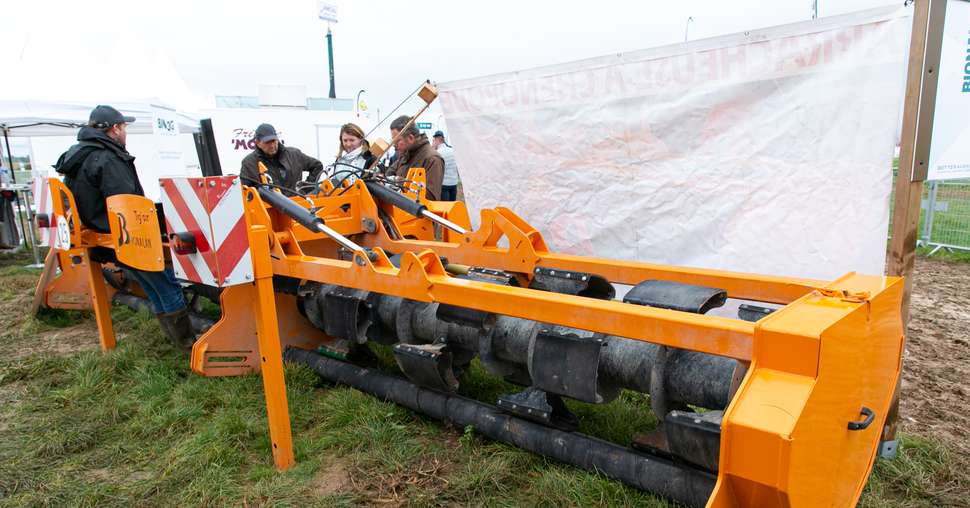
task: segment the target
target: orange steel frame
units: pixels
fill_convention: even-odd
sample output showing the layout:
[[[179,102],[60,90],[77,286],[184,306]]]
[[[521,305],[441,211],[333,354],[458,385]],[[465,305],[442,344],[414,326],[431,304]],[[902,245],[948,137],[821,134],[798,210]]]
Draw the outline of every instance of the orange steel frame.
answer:
[[[51,190],[53,213],[52,220],[61,217],[68,221],[70,232],[70,246],[66,249],[51,248],[46,259],[44,273],[35,290],[35,307],[39,304],[52,308],[93,310],[98,327],[101,350],[115,349],[116,341],[110,314],[110,302],[115,290],[105,283],[101,264],[90,259],[90,249],[100,247],[114,249],[113,236],[84,228],[75,214],[77,208],[73,195],[63,182],[50,178],[49,185]],[[59,268],[60,274],[53,273]]]
[[[749,366],[723,419],[719,476],[709,507],[851,504],[858,499],[872,466],[883,421],[900,368],[902,329],[899,311],[902,285],[901,278],[848,274],[831,282],[583,257],[551,252],[539,232],[507,208],[483,209],[479,228],[464,235],[445,230],[441,241],[434,241],[431,225],[375,202],[360,180],[348,188],[312,199],[328,226],[374,251],[374,261],[357,252],[348,260],[337,257],[335,243],[319,233],[310,231],[264,204],[254,189],[243,188],[256,280],[253,284],[229,288],[223,295],[224,318],[198,341],[193,351],[192,368],[203,375],[233,375],[262,370],[275,464],[282,470],[294,464],[280,345],[313,348],[333,341],[297,315],[290,297],[274,294],[270,277],[276,275],[340,285],[427,302],[435,301],[733,358]],[[649,278],[724,288],[731,297],[786,305],[757,323],[458,279],[446,272],[440,256],[451,262],[514,272],[527,281],[538,266],[599,274],[615,283],[634,285]],[[429,202],[412,187],[411,194],[437,213],[471,231],[464,204]],[[864,431],[849,431],[846,423],[860,419],[861,404],[873,409],[877,420]],[[207,356],[234,352],[247,359],[236,364],[211,362]],[[404,238],[393,239],[378,216],[381,208]],[[239,320],[252,301],[258,302],[254,318]],[[399,269],[392,264],[386,252],[402,253]],[[409,179],[421,183],[422,170],[412,170]]]
[[[374,260],[357,252],[342,260],[333,241],[319,233],[310,231],[263,203],[254,189],[243,187],[246,218],[254,268],[254,282],[227,288],[222,295],[223,317],[193,346],[192,369],[205,377],[262,373],[274,461],[279,470],[293,466],[294,459],[281,351],[286,345],[310,349],[335,342],[298,315],[293,297],[274,293],[272,277],[276,275],[340,285],[427,302],[435,301],[737,359],[749,367],[723,417],[718,481],[707,506],[851,505],[858,499],[872,466],[883,423],[901,365],[902,326],[900,316],[901,278],[850,274],[829,282],[583,257],[551,252],[539,232],[507,208],[482,209],[479,229],[472,231],[464,204],[428,202],[421,190],[423,170],[411,169],[409,191],[432,211],[471,231],[463,236],[446,230],[441,241],[434,240],[434,228],[374,200],[361,181],[335,192],[329,184],[312,200],[329,227],[374,251]],[[440,256],[454,263],[507,270],[528,282],[537,266],[599,274],[614,283],[633,285],[650,278],[723,288],[731,297],[786,305],[757,323],[459,279],[447,273]],[[88,279],[94,294],[103,347],[105,333],[111,334],[99,266],[89,262]],[[858,420],[862,404],[876,412],[876,421],[863,431],[848,431],[847,422]],[[380,208],[402,237],[394,239],[379,218]],[[82,241],[78,230],[78,249],[101,244],[97,237]],[[386,252],[401,253],[400,268],[393,266]]]

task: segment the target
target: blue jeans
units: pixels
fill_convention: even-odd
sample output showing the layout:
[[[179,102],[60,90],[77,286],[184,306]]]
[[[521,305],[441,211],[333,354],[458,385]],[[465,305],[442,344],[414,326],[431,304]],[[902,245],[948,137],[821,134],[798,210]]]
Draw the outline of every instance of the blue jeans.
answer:
[[[457,185],[443,185],[441,193],[441,201],[455,201],[457,197]]]
[[[169,313],[184,309],[187,305],[181,286],[177,281],[171,268],[166,268],[161,272],[153,272],[143,271],[126,268],[125,273],[139,283],[149,299],[153,313],[158,314]]]

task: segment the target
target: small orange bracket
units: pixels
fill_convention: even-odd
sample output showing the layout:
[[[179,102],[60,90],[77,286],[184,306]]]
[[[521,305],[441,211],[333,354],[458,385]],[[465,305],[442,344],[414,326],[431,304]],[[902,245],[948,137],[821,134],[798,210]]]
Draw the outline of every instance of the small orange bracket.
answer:
[[[50,179],[49,184],[53,198],[52,205],[56,228],[55,250],[58,250],[62,268],[69,262],[73,266],[75,258],[80,258],[80,264],[87,281],[91,303],[99,330],[99,337],[102,350],[115,349],[116,340],[110,315],[110,304],[109,293],[102,272],[102,264],[90,259],[91,248],[104,247],[112,248],[111,236],[97,233],[93,231],[83,230],[80,221],[75,217],[76,203],[71,192],[64,183],[56,179]]]
[[[859,291],[855,292],[843,290],[826,288],[816,288],[815,291],[820,295],[826,297],[837,298],[843,301],[851,303],[864,303],[870,299],[870,293],[867,291]]]

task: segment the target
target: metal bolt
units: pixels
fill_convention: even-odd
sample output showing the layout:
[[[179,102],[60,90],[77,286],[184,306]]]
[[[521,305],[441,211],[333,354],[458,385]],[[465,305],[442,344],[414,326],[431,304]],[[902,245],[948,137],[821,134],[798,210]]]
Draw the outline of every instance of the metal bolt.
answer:
[[[511,405],[512,409],[516,409],[518,408],[517,404],[512,403],[514,404]]]
[[[209,186],[211,187],[215,187],[216,186],[216,182],[214,180],[210,180],[209,182]]]
[[[549,274],[555,276],[553,275],[557,275],[556,274],[555,270],[550,270]]]
[[[201,180],[197,182],[197,186],[202,187],[203,185],[203,180],[202,182]]]
[[[252,278],[252,276],[248,274],[244,276],[246,280],[251,280]]]
[[[541,273],[541,268],[538,267],[534,269],[535,273]]]
[[[588,277],[586,276],[582,276],[581,280],[583,281],[587,281]]]

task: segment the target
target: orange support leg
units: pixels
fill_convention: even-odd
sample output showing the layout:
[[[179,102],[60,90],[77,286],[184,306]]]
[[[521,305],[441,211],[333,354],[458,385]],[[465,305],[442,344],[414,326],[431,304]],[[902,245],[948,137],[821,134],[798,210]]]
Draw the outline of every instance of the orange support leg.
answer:
[[[92,306],[94,310],[99,332],[99,336],[102,350],[107,351],[115,348],[116,341],[110,314],[110,303],[108,297],[105,281],[103,276],[101,264],[90,259],[90,250],[85,253],[87,260],[86,266],[88,280],[91,293]]]
[[[258,278],[256,282],[257,296],[256,321],[262,375],[274,462],[278,470],[287,470],[295,464],[294,458],[285,382],[274,292],[271,278]]]

